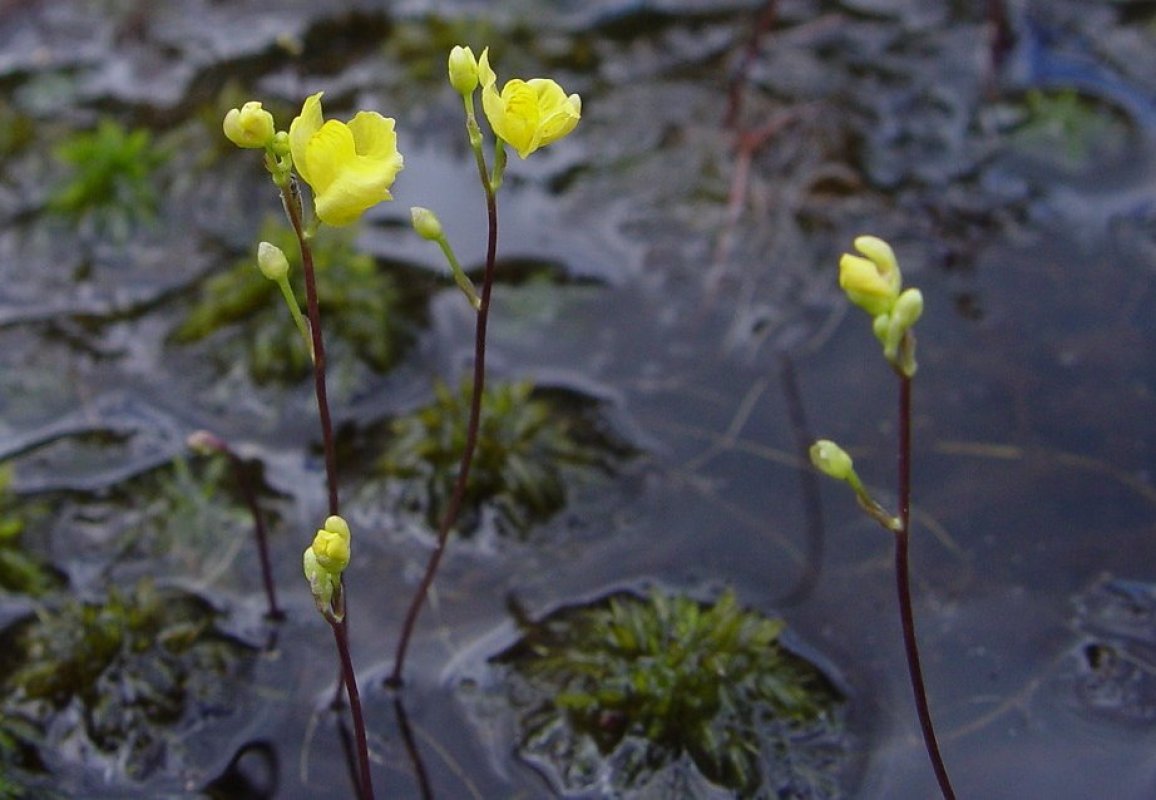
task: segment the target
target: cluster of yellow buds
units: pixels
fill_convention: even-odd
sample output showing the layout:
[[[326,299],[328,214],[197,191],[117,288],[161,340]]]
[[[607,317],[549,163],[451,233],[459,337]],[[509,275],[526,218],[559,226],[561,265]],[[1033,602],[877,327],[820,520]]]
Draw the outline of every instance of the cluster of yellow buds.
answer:
[[[844,253],[840,261],[839,284],[851,301],[873,317],[873,332],[883,346],[885,358],[898,370],[908,377],[912,377],[916,370],[913,337],[909,332],[923,312],[923,296],[917,288],[902,289],[902,276],[894,251],[888,243],[874,236],[858,236],[853,243],[861,255]]]
[[[326,519],[322,528],[318,530],[312,543],[303,553],[303,569],[319,611],[325,616],[339,621],[344,615],[344,603],[340,595],[342,574],[349,564],[351,552],[351,534],[347,523],[342,517],[334,515]]]

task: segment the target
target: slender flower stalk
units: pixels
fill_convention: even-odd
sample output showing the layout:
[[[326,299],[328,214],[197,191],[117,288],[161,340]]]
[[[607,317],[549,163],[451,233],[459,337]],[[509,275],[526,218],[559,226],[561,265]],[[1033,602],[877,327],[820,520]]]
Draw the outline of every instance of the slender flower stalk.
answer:
[[[374,793],[368,755],[367,735],[359,692],[350,651],[348,631],[343,619],[338,621],[327,618],[333,632],[349,703],[353,723],[358,761],[358,796],[363,800],[374,800]]]
[[[506,164],[506,144],[512,145],[522,159],[569,134],[578,123],[582,106],[578,94],[567,95],[553,79],[510,80],[499,92],[496,75],[489,63],[487,47],[477,59],[469,47],[453,47],[448,60],[448,82],[462,97],[467,133],[485,196],[488,222],[486,259],[480,296],[474,295],[432,213],[420,208],[414,212],[414,225],[420,235],[440,244],[458,283],[476,309],[475,346],[471,402],[465,442],[453,491],[439,524],[436,543],[403,622],[392,672],[385,683],[396,688],[402,685],[405,659],[418,617],[445,552],[448,539],[461,511],[477,444],[485,379],[486,335],[494,277],[498,234],[497,192],[501,185]],[[487,167],[481,130],[477,121],[474,96],[479,86],[482,91],[482,107],[495,138],[493,171]]]
[[[302,335],[306,337],[313,365],[314,386],[322,434],[329,516],[303,557],[303,567],[318,609],[333,629],[341,670],[333,706],[337,709],[343,687],[347,695],[355,729],[359,765],[358,794],[364,800],[373,800],[366,731],[349,646],[343,573],[350,560],[350,531],[340,514],[335,443],[326,385],[326,356],[320,318],[320,306],[310,239],[318,224],[349,225],[376,204],[393,198],[389,190],[404,161],[397,148],[394,120],[363,110],[347,123],[323,119],[320,93],[308,97],[288,132],[277,130],[272,116],[255,101],[227,113],[223,126],[225,135],[241,148],[264,148],[266,166],[279,189],[284,209],[300,246],[305,287],[308,323],[305,327],[286,279],[288,265],[283,253],[263,243],[257,262],[263,273],[278,284]],[[294,172],[312,189],[315,221],[308,225]]]
[[[346,614],[345,588],[342,574],[350,562],[352,538],[350,529],[344,518],[331,514],[317,532],[312,543],[303,553],[303,570],[318,610],[331,627],[339,657],[341,672],[341,682],[345,688],[353,721],[359,769],[358,794],[363,800],[373,800],[374,796],[369,762],[366,730],[356,678],[350,651]]]
[[[331,516],[340,514],[337,478],[336,449],[326,384],[326,353],[322,333],[319,303],[313,256],[310,244],[311,236],[304,223],[300,195],[292,182],[281,188],[283,204],[299,244],[306,292],[306,309],[311,345],[315,393],[322,436],[328,500],[328,511]]]
[[[834,442],[821,439],[811,447],[811,458],[815,467],[829,476],[845,482],[851,487],[861,508],[894,536],[896,585],[906,661],[923,741],[944,800],[955,800],[955,794],[938,743],[929,707],[916,634],[910,582],[909,549],[911,522],[911,411],[912,379],[916,371],[914,324],[922,314],[923,298],[918,289],[903,289],[900,268],[890,245],[875,236],[860,236],[854,242],[860,255],[844,254],[840,262],[840,285],[852,303],[864,309],[872,318],[872,330],[883,347],[883,353],[899,380],[898,492],[899,516],[891,516],[869,493],[856,473],[850,456]]]
[[[474,150],[479,176],[484,189],[489,224],[485,267],[476,316],[472,394],[466,438],[457,477],[449,503],[440,521],[436,542],[424,573],[405,616],[392,671],[386,683],[394,688],[403,685],[402,675],[409,644],[420,612],[444,555],[449,535],[459,516],[465,495],[472,463],[477,444],[485,377],[486,339],[491,296],[494,280],[498,232],[498,222],[496,196],[488,171],[480,144]]]
[[[899,512],[900,527],[895,532],[895,561],[896,583],[906,659],[923,740],[944,800],[955,800],[955,794],[939,746],[930,711],[921,664],[916,633],[910,583],[909,556],[911,489],[911,406],[912,380],[910,376],[899,373],[899,431],[898,462]]]

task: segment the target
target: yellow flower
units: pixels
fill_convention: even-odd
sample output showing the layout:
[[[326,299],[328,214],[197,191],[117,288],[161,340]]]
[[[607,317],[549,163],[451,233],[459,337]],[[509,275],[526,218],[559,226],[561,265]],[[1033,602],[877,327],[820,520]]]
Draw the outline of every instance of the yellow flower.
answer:
[[[852,302],[875,317],[889,312],[899,295],[901,286],[901,274],[892,248],[884,240],[871,236],[859,236],[854,242],[856,248],[863,256],[845,254],[841,257],[839,281],[841,287]]]
[[[262,108],[262,102],[251,101],[244,104],[240,109],[234,108],[227,113],[223,122],[223,132],[230,141],[242,148],[264,148],[272,142],[275,134],[275,125],[272,115]]]
[[[566,95],[561,86],[552,80],[539,78],[526,81],[515,79],[508,81],[499,93],[496,87],[496,75],[488,63],[488,47],[478,60],[478,74],[483,91],[482,98],[484,112],[495,134],[516,149],[519,155],[523,159],[538,149],[562,138],[575,128],[581,116],[581,100],[577,94]]]
[[[313,188],[316,216],[323,222],[336,226],[347,225],[357,220],[366,210],[380,202],[393,199],[389,189],[403,165],[403,159],[397,148],[394,120],[370,111],[361,111],[348,123],[322,119],[321,92],[308,97],[299,116],[290,125],[289,142],[295,168],[302,179]]]

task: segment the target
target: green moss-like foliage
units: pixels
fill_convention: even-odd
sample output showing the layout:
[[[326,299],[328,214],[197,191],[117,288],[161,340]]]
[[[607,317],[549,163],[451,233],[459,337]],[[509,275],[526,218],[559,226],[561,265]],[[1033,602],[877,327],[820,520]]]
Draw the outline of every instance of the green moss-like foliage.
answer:
[[[424,312],[425,304],[414,302],[416,294],[403,292],[392,275],[381,270],[371,257],[356,251],[350,231],[322,227],[312,242],[319,301],[326,337],[327,357],[332,366],[355,359],[380,372],[390,369],[411,339],[410,326]],[[230,270],[207,279],[198,300],[171,336],[176,343],[193,343],[229,328],[232,333],[213,354],[225,368],[242,359],[256,382],[300,380],[311,371],[309,354],[276,284],[263,276],[256,264],[256,247],[251,255],[239,260]],[[307,312],[304,282],[297,239],[288,225],[270,219],[263,227],[259,238],[281,247],[291,265],[290,279],[303,314]]]
[[[102,119],[94,130],[75,133],[56,147],[56,157],[69,168],[68,177],[49,198],[49,210],[71,217],[93,216],[101,226],[123,234],[132,223],[154,217],[159,199],[154,175],[168,159],[168,154],[154,143],[151,133],[145,129],[128,129],[113,119]]]
[[[730,591],[711,604],[654,591],[646,598],[625,592],[589,605],[565,608],[526,628],[522,640],[492,660],[504,668],[508,695],[518,715],[520,756],[549,768],[565,792],[579,792],[612,786],[617,793],[643,789],[665,769],[689,766],[710,782],[744,797],[839,797],[839,779],[846,746],[842,732],[844,698],[818,668],[780,645],[784,622],[741,608]]]
[[[213,622],[214,612],[206,602],[193,595],[155,589],[143,583],[129,595],[113,590],[102,604],[70,601],[14,623],[0,633],[1,716],[21,720],[38,729],[37,744],[44,754],[95,751],[108,757],[107,767],[115,766],[128,778],[141,779],[167,767],[173,746],[178,746],[182,732],[210,717],[227,715],[235,708],[234,685],[252,659],[252,649],[218,631]]]
[[[10,489],[12,474],[11,465],[0,465],[0,588],[7,591],[35,596],[41,595],[64,584],[62,577],[44,562],[27,552],[22,543],[31,518],[33,523],[42,516],[38,507],[17,509],[17,500]]]
[[[1084,96],[1072,89],[1046,92],[1038,90],[1028,91],[1024,99],[1024,122],[1015,132],[1013,142],[1032,155],[1052,160],[1065,169],[1077,170],[1089,166],[1097,156],[1103,156],[1119,149],[1127,137],[1127,126],[1122,116],[1099,101]]]
[[[476,528],[478,511],[488,503],[496,508],[499,531],[525,534],[533,525],[548,519],[566,505],[566,467],[595,467],[608,470],[630,450],[600,428],[590,401],[583,403],[574,396],[536,393],[531,382],[489,383],[484,390],[477,447],[466,490],[458,530],[466,534]],[[436,386],[434,402],[392,422],[391,437],[378,464],[387,475],[407,481],[406,497],[425,512],[429,525],[436,528],[451,496],[465,444],[472,391],[472,383],[466,380],[456,392],[441,384]]]

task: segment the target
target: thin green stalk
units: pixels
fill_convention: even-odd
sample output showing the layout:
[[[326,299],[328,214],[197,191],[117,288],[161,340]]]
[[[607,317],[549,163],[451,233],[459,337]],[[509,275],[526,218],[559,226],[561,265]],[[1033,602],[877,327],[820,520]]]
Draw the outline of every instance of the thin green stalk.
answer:
[[[931,716],[925,687],[916,635],[910,584],[908,551],[910,524],[911,470],[911,378],[899,371],[900,388],[899,401],[899,444],[898,461],[899,517],[901,523],[895,532],[895,562],[897,591],[907,664],[923,739],[927,753],[931,761],[940,790],[945,800],[955,800],[955,793],[940,751]]]
[[[424,573],[407,611],[395,655],[394,667],[386,682],[390,687],[400,687],[403,683],[402,675],[409,644],[420,612],[441,562],[450,532],[457,520],[463,503],[478,436],[485,376],[486,336],[491,293],[494,279],[498,226],[495,186],[488,173],[480,145],[473,147],[480,178],[485,192],[489,224],[486,259],[480,301],[477,311],[476,322],[472,397],[465,445],[451,499],[440,521],[437,540]]]

